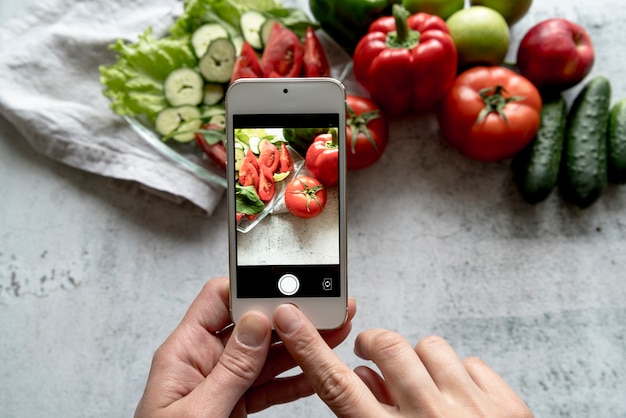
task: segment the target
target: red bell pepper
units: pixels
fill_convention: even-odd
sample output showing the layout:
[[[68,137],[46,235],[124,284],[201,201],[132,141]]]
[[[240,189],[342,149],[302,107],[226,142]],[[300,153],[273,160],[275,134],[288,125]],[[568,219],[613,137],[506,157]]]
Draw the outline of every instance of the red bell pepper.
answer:
[[[389,115],[399,115],[410,111],[421,112],[433,109],[451,87],[455,79],[457,68],[457,55],[455,46],[444,20],[437,16],[421,13],[411,14],[400,5],[393,5],[393,16],[380,17],[370,25],[369,31],[358,43],[353,56],[354,72],[356,78],[369,92],[373,100]]]
[[[305,161],[307,171],[315,178],[321,182],[325,187],[332,187],[338,183],[338,179],[339,169],[338,171],[339,155],[338,140],[336,130],[331,130],[331,133],[323,134],[318,135],[308,149],[306,154]]]

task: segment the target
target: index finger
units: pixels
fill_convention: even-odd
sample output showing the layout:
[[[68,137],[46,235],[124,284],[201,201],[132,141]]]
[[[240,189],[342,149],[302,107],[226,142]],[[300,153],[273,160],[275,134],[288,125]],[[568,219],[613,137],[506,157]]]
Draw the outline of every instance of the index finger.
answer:
[[[285,304],[278,307],[274,313],[275,329],[289,352],[301,369],[315,391],[337,416],[344,417],[355,417],[370,416],[375,411],[380,412],[372,415],[381,416],[384,411],[367,387],[355,373],[337,357],[320,335],[318,331],[302,312],[293,305]]]

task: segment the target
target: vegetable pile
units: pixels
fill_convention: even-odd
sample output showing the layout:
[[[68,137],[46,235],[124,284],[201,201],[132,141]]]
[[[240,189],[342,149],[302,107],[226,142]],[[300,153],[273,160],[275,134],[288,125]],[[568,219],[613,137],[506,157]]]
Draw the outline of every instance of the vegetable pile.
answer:
[[[200,148],[217,166],[224,167],[226,155],[224,150],[225,132],[224,92],[229,83],[240,77],[329,76],[328,61],[313,29],[318,26],[300,9],[283,7],[275,0],[186,0],[182,14],[169,29],[167,36],[156,38],[149,27],[138,38],[138,42],[130,43],[119,40],[111,48],[118,54],[116,63],[100,66],[100,79],[104,87],[103,93],[111,102],[111,108],[115,113],[140,119],[153,128],[166,141],[172,140],[183,143],[196,141]]]
[[[347,165],[350,170],[367,168],[380,159],[389,141],[389,118],[431,111],[437,118],[442,138],[469,158],[486,162],[511,159],[514,179],[524,199],[533,205],[546,199],[557,186],[566,200],[582,208],[592,205],[610,183],[626,184],[626,98],[617,101],[611,109],[611,81],[600,75],[586,81],[569,109],[563,92],[584,82],[594,65],[595,55],[590,35],[580,25],[561,18],[546,19],[528,30],[519,44],[514,65],[503,62],[510,49],[510,26],[522,19],[531,6],[532,0],[507,1],[487,0],[425,2],[410,0],[309,0],[313,20],[301,9],[284,7],[275,0],[185,0],[183,14],[172,24],[167,36],[157,39],[148,28],[134,44],[120,41],[110,47],[118,53],[117,62],[100,67],[101,81],[114,113],[144,119],[166,141],[195,143],[219,168],[225,166],[224,90],[234,79],[248,77],[330,76],[327,56],[315,32],[320,27],[352,56],[355,79],[367,90],[370,98],[347,95]],[[308,179],[293,185],[298,199],[304,202],[308,212],[313,206],[322,210],[326,200],[325,189],[334,183],[327,173],[335,171],[327,155],[336,144],[336,137],[324,129],[284,129],[279,143],[268,137],[257,153],[249,140],[240,139],[246,151],[238,157],[242,214],[251,217],[263,210],[277,183],[285,180],[281,157],[297,154],[305,159]],[[261,168],[264,153],[277,157],[268,169]],[[290,197],[292,210],[296,198]]]

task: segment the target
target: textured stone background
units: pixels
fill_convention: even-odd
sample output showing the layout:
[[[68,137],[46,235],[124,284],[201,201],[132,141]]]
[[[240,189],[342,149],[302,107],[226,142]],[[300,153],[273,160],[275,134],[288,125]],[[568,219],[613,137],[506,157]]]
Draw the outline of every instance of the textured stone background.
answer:
[[[397,120],[392,127],[392,140],[381,162],[371,169],[349,174],[349,254],[350,292],[360,302],[352,336],[336,352],[353,367],[361,363],[351,351],[357,331],[380,326],[399,331],[412,342],[435,332],[447,338],[461,355],[480,355],[526,400],[537,417],[626,417],[626,188],[610,187],[598,203],[583,211],[565,204],[557,193],[535,208],[523,202],[513,184],[508,163],[481,164],[462,157],[440,140],[432,115]],[[173,329],[206,279],[227,273],[226,216],[224,201],[211,219],[190,210],[131,193],[111,181],[63,166],[37,155],[4,119],[0,119],[0,358],[0,415],[7,417],[130,417],[143,389],[153,351]],[[564,17],[582,24],[592,34],[598,59],[592,73],[606,75],[612,80],[614,101],[626,95],[623,23],[626,19],[626,4],[621,0],[599,0],[591,4],[582,0],[536,0],[529,14],[513,28],[512,52],[526,29],[547,17]],[[257,414],[264,417],[324,417],[332,414],[314,397]],[[0,6],[1,21],[24,12],[24,2],[9,1]]]

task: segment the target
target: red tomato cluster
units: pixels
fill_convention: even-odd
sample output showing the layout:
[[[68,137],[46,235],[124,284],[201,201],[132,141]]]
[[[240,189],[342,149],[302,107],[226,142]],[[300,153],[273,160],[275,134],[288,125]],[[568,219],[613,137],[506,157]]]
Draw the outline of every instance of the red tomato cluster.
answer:
[[[339,151],[336,130],[331,133],[321,134],[317,136],[307,150],[305,160],[306,169],[311,176],[300,176],[291,181],[285,191],[285,203],[288,210],[294,215],[301,218],[311,218],[319,215],[324,209],[327,198],[326,188],[335,186],[338,182],[339,166]]]
[[[274,178],[274,173],[285,173],[293,170],[293,161],[285,144],[281,144],[280,151],[275,145],[268,141],[263,141],[258,158],[249,148],[239,170],[238,181],[243,187],[253,186],[256,190],[260,200],[264,202],[269,202],[274,196],[276,188]]]
[[[254,49],[247,42],[243,44],[240,55],[236,60],[232,75],[231,82],[240,78],[252,78],[295,77],[299,76],[312,77],[328,77],[330,73],[330,66],[324,50],[312,27],[307,28],[303,45],[297,35],[293,32],[279,23],[275,23],[260,59]]]

